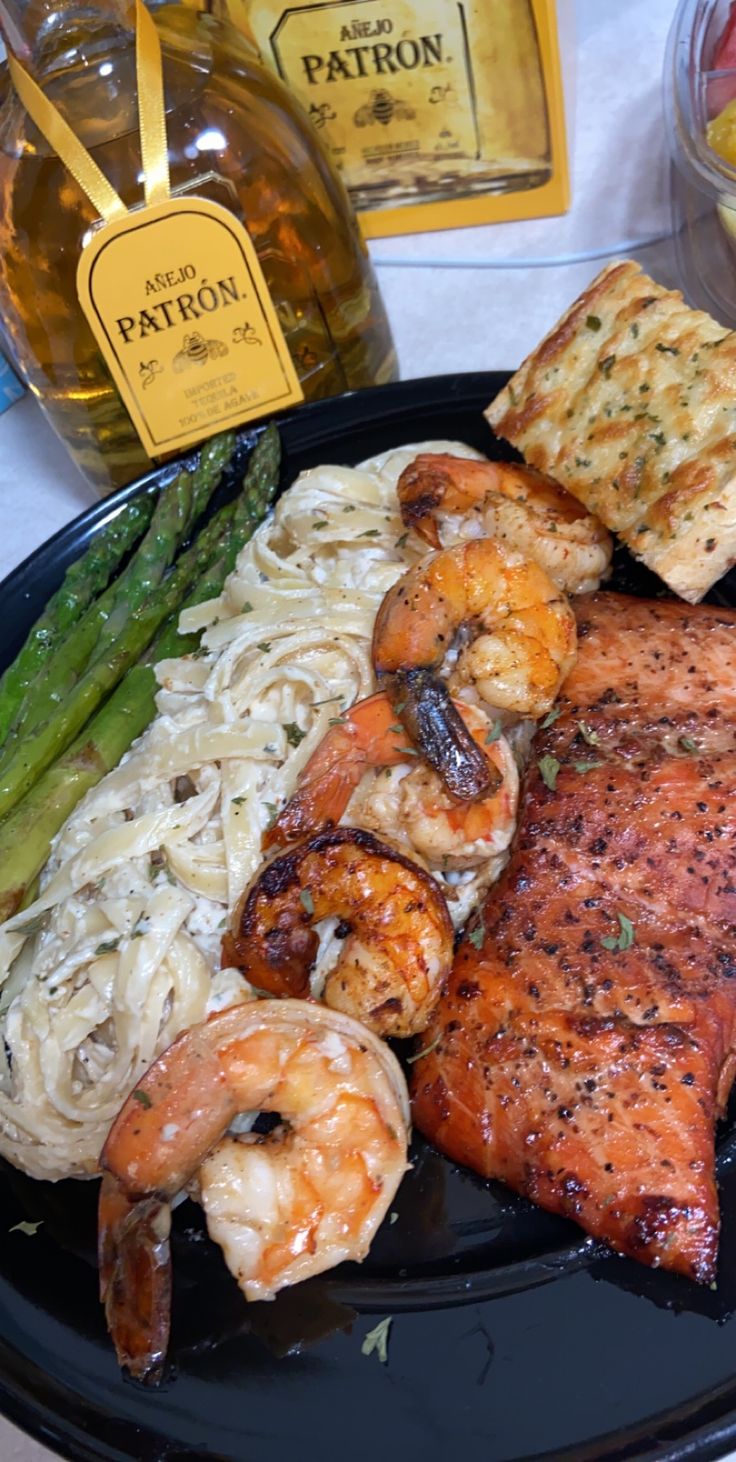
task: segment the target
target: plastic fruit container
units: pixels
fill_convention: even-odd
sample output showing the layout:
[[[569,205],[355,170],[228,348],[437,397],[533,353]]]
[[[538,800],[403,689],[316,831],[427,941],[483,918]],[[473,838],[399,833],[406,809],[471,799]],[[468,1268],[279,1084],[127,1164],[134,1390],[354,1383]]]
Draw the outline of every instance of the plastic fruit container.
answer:
[[[683,288],[692,303],[706,310],[726,325],[736,326],[736,0],[680,0],[672,23],[665,60],[664,87],[665,114],[672,158],[672,197],[674,233]]]

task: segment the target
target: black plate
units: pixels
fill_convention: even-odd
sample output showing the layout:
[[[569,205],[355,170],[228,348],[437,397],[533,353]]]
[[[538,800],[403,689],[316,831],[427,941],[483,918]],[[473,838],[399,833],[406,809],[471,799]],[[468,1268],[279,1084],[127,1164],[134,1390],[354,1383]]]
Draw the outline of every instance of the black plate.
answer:
[[[24,1218],[44,1221],[34,1238],[7,1233],[0,1254],[0,1404],[10,1418],[70,1458],[110,1462],[180,1462],[196,1457],[228,1462],[287,1462],[288,1458],[367,1462],[403,1456],[409,1462],[509,1462],[513,1459],[713,1458],[736,1440],[736,1170],[727,1126],[718,1147],[723,1229],[718,1289],[714,1292],[611,1256],[571,1224],[542,1213],[498,1184],[483,1182],[415,1140],[413,1169],[397,1196],[398,1219],[381,1230],[367,1260],[283,1293],[273,1304],[246,1304],[204,1232],[199,1209],[187,1203],[174,1214],[175,1293],[170,1376],[157,1392],[120,1379],[98,1302],[95,1260],[95,1184],[39,1184],[0,1166],[5,1230]],[[319,461],[350,463],[393,445],[428,437],[459,438],[489,451],[495,444],[481,413],[507,377],[479,374],[411,382],[301,408],[283,422],[284,481]],[[67,567],[121,502],[160,479],[159,473],[81,515],[0,585],[1,661],[6,663]],[[360,1353],[364,1335],[385,1315],[393,1315],[387,1366]],[[659,584],[620,558],[615,587],[649,593]],[[736,603],[736,595],[721,586],[719,598]]]

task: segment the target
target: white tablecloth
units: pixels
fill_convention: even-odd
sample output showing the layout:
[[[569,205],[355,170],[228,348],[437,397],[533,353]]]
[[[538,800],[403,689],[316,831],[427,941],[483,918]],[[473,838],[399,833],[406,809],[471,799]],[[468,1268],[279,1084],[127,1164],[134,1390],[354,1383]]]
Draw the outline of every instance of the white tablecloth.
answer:
[[[668,187],[669,166],[661,116],[661,77],[664,46],[675,0],[561,0],[573,184],[573,205],[567,217],[378,241],[371,247],[396,339],[403,378],[449,371],[513,367],[553,323],[563,309],[610,256],[636,257],[663,284],[678,284],[671,238]],[[95,501],[94,493],[59,449],[34,402],[27,397],[0,419],[0,497],[5,508],[0,546],[0,577],[72,517]],[[51,1462],[52,1453],[0,1419],[0,1462]]]

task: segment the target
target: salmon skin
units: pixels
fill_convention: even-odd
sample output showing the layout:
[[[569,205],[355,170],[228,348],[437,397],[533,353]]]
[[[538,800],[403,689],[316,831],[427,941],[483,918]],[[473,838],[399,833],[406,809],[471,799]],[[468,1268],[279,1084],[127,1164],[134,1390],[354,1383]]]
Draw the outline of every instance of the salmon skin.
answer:
[[[511,861],[458,950],[454,968],[413,1071],[414,1124],[450,1158],[508,1184],[546,1209],[570,1218],[619,1252],[707,1283],[714,1278],[720,1218],[715,1178],[714,1125],[728,1098],[736,1057],[736,611],[598,593],[577,600],[579,656],[560,697],[557,719],[536,733]]]

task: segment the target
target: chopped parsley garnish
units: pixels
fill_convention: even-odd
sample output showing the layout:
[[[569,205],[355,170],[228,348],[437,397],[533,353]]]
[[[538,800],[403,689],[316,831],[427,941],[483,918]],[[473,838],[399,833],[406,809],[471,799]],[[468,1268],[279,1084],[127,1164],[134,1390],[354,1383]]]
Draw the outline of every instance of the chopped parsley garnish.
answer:
[[[577,722],[579,732],[586,744],[596,747],[599,743],[599,734],[587,726],[585,722]]]
[[[366,1335],[361,1346],[361,1354],[368,1357],[375,1351],[379,1360],[383,1364],[387,1364],[387,1358],[389,1334],[393,1321],[393,1316],[389,1316],[382,1320],[370,1331]]]
[[[389,1223],[392,1227],[396,1223],[399,1217],[398,1212],[394,1211],[389,1214]]]
[[[328,526],[328,520],[320,520],[312,524],[313,530],[317,531],[322,529]]]
[[[253,612],[253,606],[251,602],[246,600],[242,606],[240,612],[243,614],[247,614]]]
[[[429,1054],[436,1049],[439,1044],[442,1036],[438,1035],[430,1045],[423,1048],[413,1055],[407,1058],[407,1064],[412,1065],[420,1059]]]
[[[591,314],[586,317],[586,327],[595,332],[599,331],[601,327],[601,321],[598,316]]]
[[[357,537],[376,537],[380,535],[380,530],[376,528],[372,528],[367,530],[362,531]]]
[[[691,754],[698,752],[698,747],[692,738],[686,735],[684,735],[679,737],[679,745],[687,752]]]
[[[538,760],[537,765],[545,785],[551,790],[555,790],[556,782],[560,766],[558,759],[551,755],[547,754]]]
[[[343,513],[351,513],[356,511],[356,506],[352,504],[348,504],[342,507]]]
[[[661,343],[656,343],[655,347],[658,352],[663,353],[670,354],[674,356],[678,356],[680,352],[678,347],[668,346]]]
[[[149,1095],[143,1089],[135,1089],[132,1093],[133,1098],[145,1109],[150,1109],[153,1104]]]
[[[619,936],[610,935],[602,938],[600,942],[603,947],[610,951],[624,951],[629,949],[635,941],[635,932],[633,924],[625,915],[617,913],[617,918],[619,925]]]
[[[286,734],[287,741],[292,747],[297,748],[305,737],[306,733],[295,723],[285,723],[283,727]]]
[[[599,368],[605,377],[609,377],[616,360],[615,354],[611,354],[603,359],[599,364]]]
[[[99,944],[95,950],[95,956],[100,956],[115,951],[119,946],[121,938],[117,937]]]
[[[403,549],[406,545],[408,538],[410,532],[406,531],[395,541],[395,547],[399,549]]]
[[[485,927],[482,918],[468,934],[468,940],[478,951],[481,947],[485,936]]]
[[[314,913],[314,903],[311,891],[307,888],[300,891],[300,901],[306,913],[310,918]]]
[[[485,738],[485,745],[490,745],[500,738],[502,730],[501,720],[497,718],[488,732]]]
[[[541,729],[547,729],[559,718],[562,713],[561,709],[552,709],[541,722]]]
[[[572,763],[574,770],[579,773],[584,774],[596,768],[600,767],[605,764],[600,760],[591,760],[583,761],[576,761]]]
[[[238,806],[242,805],[246,799],[244,795],[232,797],[231,802],[232,804]]]
[[[268,811],[269,815],[269,820],[267,824],[267,829],[273,827],[278,817],[278,809],[277,805],[265,800],[264,805]]]
[[[257,644],[257,648],[263,652],[268,653],[271,648],[271,642],[266,641],[262,641]]]
[[[18,1231],[27,1236],[34,1236],[42,1225],[44,1221],[39,1221],[33,1222],[24,1220],[9,1228],[10,1233]]]
[[[328,719],[328,726],[345,725],[346,723],[346,717],[342,716],[338,716],[336,717],[332,717]]]

